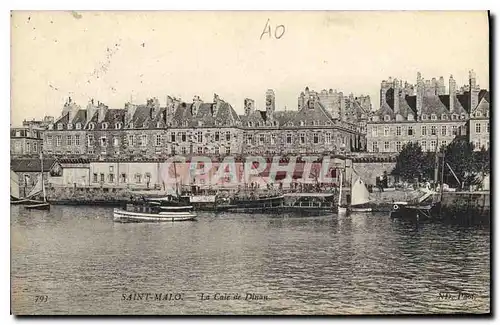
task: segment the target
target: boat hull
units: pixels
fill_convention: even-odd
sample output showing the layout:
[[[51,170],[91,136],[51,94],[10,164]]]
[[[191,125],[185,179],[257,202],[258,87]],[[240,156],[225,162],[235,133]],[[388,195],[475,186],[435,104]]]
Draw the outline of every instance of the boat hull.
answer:
[[[114,209],[113,215],[114,221],[119,222],[163,222],[186,221],[191,221],[196,219],[196,214],[189,212],[173,212],[149,213],[132,212],[119,209]]]
[[[48,203],[38,203],[36,204],[32,204],[24,205],[25,210],[26,209],[33,210],[50,210],[50,204]]]
[[[358,208],[352,207],[350,210],[353,212],[372,212],[372,208],[371,207],[361,208],[362,207]]]

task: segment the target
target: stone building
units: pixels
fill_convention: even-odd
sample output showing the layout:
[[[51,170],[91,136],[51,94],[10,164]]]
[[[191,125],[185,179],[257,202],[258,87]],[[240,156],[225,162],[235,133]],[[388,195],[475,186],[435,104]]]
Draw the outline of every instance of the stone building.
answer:
[[[245,115],[238,115],[231,105],[215,94],[212,102],[205,103],[196,95],[190,104],[168,96],[165,107],[161,107],[157,98],[148,99],[146,105],[138,105],[127,103],[123,109],[112,109],[100,102],[95,103],[92,98],[84,110],[69,98],[65,104],[60,118],[50,125],[44,137],[44,149],[49,154],[59,156],[79,156],[104,159],[111,158],[133,159],[138,157],[161,158],[176,154],[185,155],[205,155],[218,156],[247,154],[347,152],[362,150],[366,140],[355,123],[334,119],[316,96],[307,101],[307,105],[296,111],[276,111],[275,95],[272,89],[266,91],[266,107],[264,111],[256,110],[254,101],[248,98],[244,102]]]
[[[469,141],[474,144],[474,149],[479,150],[483,147],[486,149],[488,149],[490,145],[490,97],[489,92],[484,90],[480,90],[478,94],[478,101],[479,103],[476,108],[472,111],[468,125]]]
[[[10,133],[10,152],[11,156],[30,156],[37,157],[42,150],[43,139],[42,136],[43,130],[32,126],[22,126],[24,127],[11,128]]]
[[[245,114],[240,116],[243,132],[243,154],[295,154],[318,153],[342,153],[362,150],[364,146],[364,135],[360,132],[356,124],[334,118],[330,112],[326,109],[317,93],[310,93],[306,102],[299,104],[298,111],[276,111],[274,105],[274,94],[269,91],[266,94],[266,110],[257,110],[253,99],[245,99],[244,103],[245,109]]]
[[[434,151],[440,146],[449,144],[457,135],[464,135],[468,134],[467,125],[471,111],[475,110],[478,105],[478,97],[481,92],[482,98],[489,92],[480,89],[476,84],[475,74],[471,71],[469,78],[469,87],[461,87],[459,91],[452,75],[449,79],[449,91],[446,95],[442,78],[423,81],[421,74],[417,73],[417,84],[413,85],[396,79],[383,80],[381,84],[381,103],[380,108],[370,119],[367,123],[367,151],[372,152],[399,152],[404,144],[408,142],[418,142],[424,151]]]

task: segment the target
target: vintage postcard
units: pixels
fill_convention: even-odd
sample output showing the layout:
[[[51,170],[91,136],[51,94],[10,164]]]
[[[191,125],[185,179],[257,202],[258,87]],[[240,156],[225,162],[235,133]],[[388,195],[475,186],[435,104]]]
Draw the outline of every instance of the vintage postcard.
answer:
[[[400,12],[298,11],[12,11],[11,16],[11,108],[10,157],[11,311],[13,315],[422,315],[491,313],[490,216],[490,131],[489,12],[483,11]]]

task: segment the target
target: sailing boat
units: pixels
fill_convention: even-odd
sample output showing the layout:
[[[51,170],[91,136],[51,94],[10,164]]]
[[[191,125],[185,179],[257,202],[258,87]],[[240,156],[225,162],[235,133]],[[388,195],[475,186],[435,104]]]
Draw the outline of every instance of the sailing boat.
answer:
[[[364,183],[358,175],[356,182],[351,182],[351,203],[348,205],[343,205],[341,204],[343,180],[341,171],[340,176],[339,206],[338,208],[339,214],[345,214],[349,212],[371,212],[373,208],[364,206],[365,204],[370,202],[369,193]],[[351,175],[354,174],[354,170]]]
[[[43,201],[30,201],[33,203],[23,206],[27,209],[49,210],[50,209],[50,205],[47,201],[46,196],[46,191],[44,181],[43,155],[44,154],[40,153],[41,168],[41,172],[39,176],[38,177],[38,181],[34,188],[29,193],[28,197],[32,197],[37,194],[40,193],[40,188],[43,195]]]
[[[342,207],[341,201],[342,203],[342,195],[343,179],[343,175],[342,171],[340,171],[339,180],[339,189],[338,208],[338,214],[346,214],[347,212],[347,207],[343,206]]]

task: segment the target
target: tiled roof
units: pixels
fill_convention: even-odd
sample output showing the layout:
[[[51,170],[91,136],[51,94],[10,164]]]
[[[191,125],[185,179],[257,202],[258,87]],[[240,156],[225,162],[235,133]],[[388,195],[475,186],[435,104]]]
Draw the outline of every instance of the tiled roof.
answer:
[[[87,111],[83,109],[79,109],[77,113],[73,119],[72,124],[80,123],[83,125],[85,125],[86,121],[86,115]]]
[[[11,159],[11,169],[15,172],[41,172],[41,161],[37,158],[28,159],[24,158],[18,159]],[[55,160],[52,158],[48,158],[44,160],[43,168],[44,172],[49,172]]]

